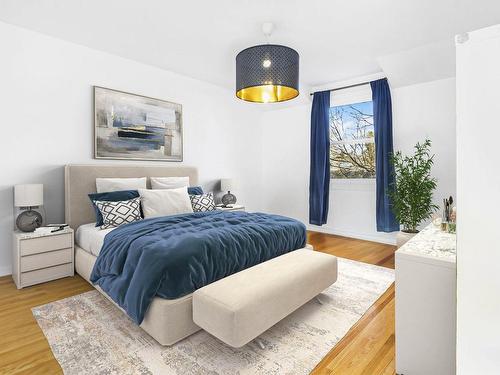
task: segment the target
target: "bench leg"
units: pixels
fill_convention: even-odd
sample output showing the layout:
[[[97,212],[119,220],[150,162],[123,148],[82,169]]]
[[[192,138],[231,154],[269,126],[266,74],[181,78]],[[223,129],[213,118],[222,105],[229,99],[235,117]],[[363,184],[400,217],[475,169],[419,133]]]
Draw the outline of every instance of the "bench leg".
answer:
[[[262,340],[258,338],[255,340],[259,347],[263,350],[265,349],[265,346]]]
[[[315,298],[317,302],[321,305],[325,304],[324,303],[317,295]]]

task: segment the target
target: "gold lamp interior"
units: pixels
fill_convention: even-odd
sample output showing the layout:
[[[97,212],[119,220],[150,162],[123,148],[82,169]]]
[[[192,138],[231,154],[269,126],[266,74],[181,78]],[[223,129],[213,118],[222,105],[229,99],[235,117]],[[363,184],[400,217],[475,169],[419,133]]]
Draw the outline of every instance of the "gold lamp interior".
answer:
[[[274,85],[266,84],[268,85],[251,86],[253,87],[243,88],[236,92],[238,98],[246,101],[262,103],[268,103],[279,102],[289,100],[294,98],[299,95],[299,91],[297,89],[286,86],[278,85]]]

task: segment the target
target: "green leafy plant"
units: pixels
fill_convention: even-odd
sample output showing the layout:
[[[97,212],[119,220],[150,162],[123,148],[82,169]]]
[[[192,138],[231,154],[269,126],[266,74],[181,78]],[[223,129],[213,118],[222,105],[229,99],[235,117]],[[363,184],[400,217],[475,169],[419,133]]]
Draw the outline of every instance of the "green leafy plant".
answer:
[[[431,141],[427,138],[423,144],[417,143],[415,146],[415,154],[410,156],[404,156],[399,150],[390,158],[395,170],[395,185],[389,193],[392,203],[392,210],[398,220],[403,226],[403,231],[410,233],[418,233],[417,227],[423,221],[430,218],[438,206],[432,203],[433,192],[437,184],[437,180],[431,177],[431,171],[434,155],[430,155]]]

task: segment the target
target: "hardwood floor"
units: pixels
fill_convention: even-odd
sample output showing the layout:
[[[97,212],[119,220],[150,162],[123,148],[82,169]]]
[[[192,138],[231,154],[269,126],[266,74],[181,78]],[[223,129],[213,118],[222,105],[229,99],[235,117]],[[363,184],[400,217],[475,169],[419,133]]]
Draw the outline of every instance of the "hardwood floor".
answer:
[[[80,277],[66,278],[26,288],[21,290],[17,290],[10,276],[0,277],[0,374],[62,374],[60,367],[54,358],[46,340],[31,313],[30,308],[87,291],[93,288]],[[312,373],[316,375],[323,374],[352,374],[381,375],[394,374],[394,284],[387,291],[366,313],[339,343],[317,366]],[[394,246],[313,232],[308,232],[308,241],[318,250],[342,257],[387,267],[394,268]]]
[[[390,375],[395,374],[395,327],[394,323],[395,317],[395,292],[394,283],[351,329],[348,333],[317,366],[312,373],[313,375],[334,374]],[[316,250],[321,251],[341,257],[390,268],[394,268],[394,258],[395,246],[314,232],[308,232],[308,243],[312,244]]]
[[[386,267],[394,269],[394,254],[396,247],[394,246],[368,241],[359,240],[345,237],[337,236],[316,232],[308,232],[308,242],[314,246],[314,249],[341,257],[358,261]]]

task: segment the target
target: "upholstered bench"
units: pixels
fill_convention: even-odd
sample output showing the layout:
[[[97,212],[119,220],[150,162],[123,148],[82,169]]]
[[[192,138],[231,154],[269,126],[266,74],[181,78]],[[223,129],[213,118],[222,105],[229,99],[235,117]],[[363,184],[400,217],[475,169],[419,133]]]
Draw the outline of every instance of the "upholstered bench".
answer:
[[[300,249],[262,263],[208,285],[198,290],[193,293],[193,319],[196,324],[211,334],[232,347],[241,347],[255,338],[327,288],[337,280],[337,257],[306,249]]]

